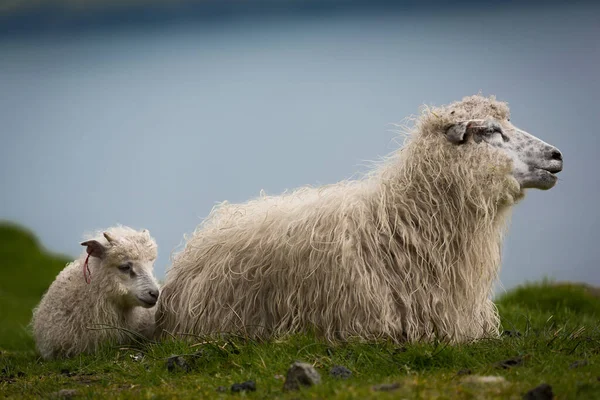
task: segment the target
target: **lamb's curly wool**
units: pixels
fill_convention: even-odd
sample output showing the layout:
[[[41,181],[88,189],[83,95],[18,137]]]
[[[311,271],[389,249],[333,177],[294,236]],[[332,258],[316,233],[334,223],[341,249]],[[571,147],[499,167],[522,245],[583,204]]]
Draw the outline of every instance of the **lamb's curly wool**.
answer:
[[[508,106],[492,97],[472,96],[444,107],[423,109],[405,146],[387,159],[361,180],[343,182],[319,188],[302,188],[278,197],[263,196],[243,204],[221,203],[191,236],[168,272],[157,314],[157,332],[205,334],[235,332],[255,337],[279,336],[296,332],[314,331],[329,340],[346,339],[353,336],[368,339],[386,337],[399,341],[430,340],[437,337],[454,343],[499,335],[499,320],[496,309],[490,298],[491,287],[499,269],[502,237],[510,205],[523,196],[520,186],[510,175],[511,160],[500,152],[476,146],[455,146],[445,138],[444,131],[451,124],[469,119],[495,118],[505,122],[509,116]]]
[[[107,343],[125,343],[132,337],[123,330],[133,331],[149,338],[153,336],[155,308],[143,308],[128,301],[128,288],[115,277],[117,267],[125,260],[133,260],[143,262],[153,262],[157,255],[157,244],[147,231],[140,232],[124,226],[117,226],[94,234],[92,238],[102,242],[107,247],[103,259],[90,256],[88,264],[91,275],[90,284],[86,283],[83,271],[84,264],[87,254],[83,253],[79,258],[66,266],[59,274],[34,310],[31,325],[38,350],[45,359],[67,357],[82,353],[88,353],[97,350],[100,345]],[[115,242],[111,244],[103,236],[104,231]]]

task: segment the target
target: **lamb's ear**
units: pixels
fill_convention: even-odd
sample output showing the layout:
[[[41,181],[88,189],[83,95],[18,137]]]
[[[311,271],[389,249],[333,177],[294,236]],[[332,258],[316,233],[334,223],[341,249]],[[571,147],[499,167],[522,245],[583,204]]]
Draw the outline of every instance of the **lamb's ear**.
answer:
[[[106,249],[103,244],[102,244],[96,240],[89,240],[81,243],[82,246],[87,246],[86,250],[89,255],[94,257],[101,258],[104,256]]]
[[[466,141],[467,131],[470,121],[463,121],[452,125],[448,127],[445,133],[447,138],[451,143],[456,144],[461,144]]]
[[[103,235],[110,244],[113,244],[116,240],[115,238],[108,233],[106,232],[104,232]]]

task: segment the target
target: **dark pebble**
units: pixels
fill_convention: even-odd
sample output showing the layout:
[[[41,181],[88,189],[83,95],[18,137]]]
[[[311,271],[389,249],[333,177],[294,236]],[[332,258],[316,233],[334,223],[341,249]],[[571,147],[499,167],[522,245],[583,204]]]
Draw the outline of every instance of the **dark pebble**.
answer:
[[[295,361],[290,367],[287,372],[286,379],[283,386],[284,391],[293,390],[298,390],[302,386],[307,387],[320,384],[321,380],[320,374],[311,364]]]
[[[390,384],[384,384],[376,385],[372,387],[372,390],[377,391],[385,391],[387,392],[396,390],[400,388],[400,384],[398,383],[394,383]]]
[[[245,381],[247,382],[240,383],[236,383],[231,386],[231,391],[235,393],[235,392],[250,391],[256,391],[256,386],[254,381]]]
[[[588,361],[586,360],[578,360],[580,361],[576,361],[570,365],[570,369],[572,369],[588,365]]]
[[[469,369],[462,369],[457,372],[458,377],[459,376],[466,375],[471,375],[472,373],[473,372]]]
[[[554,397],[551,385],[544,383],[527,392],[523,397],[524,400],[552,400]]]
[[[352,372],[347,368],[346,367],[337,365],[330,369],[330,375],[335,378],[348,379],[352,374]]]
[[[508,369],[512,367],[519,366],[523,364],[523,358],[519,356],[520,357],[516,357],[501,361],[495,364],[498,368]]]
[[[183,357],[179,356],[172,356],[167,359],[167,363],[166,363],[168,371],[171,372],[175,371],[176,369],[180,369],[186,372],[188,372],[190,368],[188,363],[187,362]]]

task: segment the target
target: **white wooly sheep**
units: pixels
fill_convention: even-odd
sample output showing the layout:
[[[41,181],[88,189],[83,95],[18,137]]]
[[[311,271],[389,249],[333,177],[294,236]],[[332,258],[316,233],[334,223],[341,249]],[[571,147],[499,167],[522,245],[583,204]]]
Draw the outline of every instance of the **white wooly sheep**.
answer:
[[[442,107],[423,109],[403,148],[390,156],[363,179],[343,182],[319,188],[302,188],[282,196],[258,198],[243,204],[223,203],[198,227],[181,252],[176,255],[163,287],[157,313],[157,334],[212,334],[232,332],[263,338],[299,332],[313,331],[331,341],[353,337],[365,339],[389,338],[395,341],[441,340],[456,343],[499,335],[499,318],[491,297],[492,286],[499,270],[503,232],[511,206],[523,197],[525,188],[549,189],[557,183],[556,173],[562,169],[562,155],[556,148],[517,128],[509,120],[507,103],[477,95]]]
[[[126,330],[135,332],[149,338],[153,336],[155,322],[154,318],[159,292],[158,284],[153,274],[153,265],[157,255],[157,245],[147,230],[139,231],[123,226],[115,226],[95,235],[80,244],[86,247],[86,252],[62,270],[42,298],[40,304],[33,310],[32,328],[38,350],[45,359],[68,357],[97,350],[100,345],[109,342],[119,344],[128,342],[132,336]]]

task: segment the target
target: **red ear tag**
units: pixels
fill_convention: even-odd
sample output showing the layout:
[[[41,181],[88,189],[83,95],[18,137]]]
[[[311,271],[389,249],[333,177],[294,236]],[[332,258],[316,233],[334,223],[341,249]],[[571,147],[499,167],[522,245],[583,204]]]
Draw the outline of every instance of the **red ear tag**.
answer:
[[[89,267],[88,262],[90,255],[91,254],[88,254],[84,263],[83,267],[83,271],[84,279],[87,284],[90,284],[91,280],[91,273]]]

